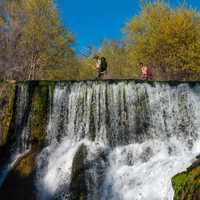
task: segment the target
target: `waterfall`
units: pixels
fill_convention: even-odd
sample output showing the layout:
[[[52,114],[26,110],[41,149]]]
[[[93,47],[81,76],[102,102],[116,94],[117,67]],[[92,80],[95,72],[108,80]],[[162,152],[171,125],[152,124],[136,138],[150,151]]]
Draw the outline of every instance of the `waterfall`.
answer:
[[[3,165],[5,166],[0,166],[2,168],[0,171],[0,186],[1,186],[10,170],[11,170],[17,159],[21,157],[23,155],[28,151],[30,150],[30,110],[29,93],[29,89],[28,85],[23,84],[19,84],[17,88],[16,103],[15,111],[14,126],[15,127],[12,131],[8,149],[9,149],[6,160],[8,161]]]
[[[171,183],[171,178],[178,173],[183,171],[190,166],[200,152],[200,83],[173,83],[161,82],[145,83],[133,81],[83,81],[81,82],[57,82],[54,91],[50,93],[48,114],[47,135],[42,149],[37,158],[37,164],[35,182],[38,200],[49,200],[53,199],[68,200],[84,199],[91,200],[172,200],[174,195]],[[27,93],[21,88],[16,110],[17,116],[15,124],[20,125],[28,103]],[[27,118],[23,129],[19,131],[21,144],[13,145],[20,147],[21,151],[29,148],[28,142],[30,135],[29,115]]]
[[[30,126],[30,116],[31,118],[30,109],[30,104],[29,89],[30,91],[29,85],[21,84],[19,84],[17,90],[16,109],[15,113],[14,132],[11,145],[12,146],[12,150],[15,154],[22,153],[22,154],[27,151],[30,150],[30,137],[31,133]]]

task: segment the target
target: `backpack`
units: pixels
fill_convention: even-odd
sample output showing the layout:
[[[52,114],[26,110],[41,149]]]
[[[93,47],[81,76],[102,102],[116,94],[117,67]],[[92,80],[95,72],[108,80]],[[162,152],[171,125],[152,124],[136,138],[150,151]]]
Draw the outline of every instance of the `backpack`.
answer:
[[[107,62],[105,57],[101,57],[101,70],[102,72],[107,70]]]

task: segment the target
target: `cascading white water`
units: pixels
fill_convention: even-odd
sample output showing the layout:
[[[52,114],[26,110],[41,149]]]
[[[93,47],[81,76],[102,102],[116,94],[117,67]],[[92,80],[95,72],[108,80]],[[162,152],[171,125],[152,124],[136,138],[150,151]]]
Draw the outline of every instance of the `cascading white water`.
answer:
[[[29,110],[30,103],[29,100],[29,89],[28,85],[20,84],[19,83],[17,90],[18,90],[17,93],[15,117],[15,133],[13,134],[14,136],[12,144],[13,149],[12,151],[16,153],[14,154],[22,154],[31,149],[30,141],[31,134],[30,125],[30,118],[31,116]]]
[[[37,177],[36,182],[38,190],[38,198],[43,200],[55,198],[60,199],[70,199],[72,175],[72,166],[77,152],[81,145],[85,144],[87,150],[87,154],[84,160],[86,167],[84,174],[88,200],[173,200],[173,192],[171,184],[171,178],[176,174],[184,170],[191,165],[195,158],[200,152],[200,85],[179,84],[172,86],[166,83],[155,83],[152,85],[145,83],[136,83],[133,81],[109,82],[87,82],[63,83],[58,83],[55,90],[49,119],[48,130],[46,141],[46,146],[38,157]]]

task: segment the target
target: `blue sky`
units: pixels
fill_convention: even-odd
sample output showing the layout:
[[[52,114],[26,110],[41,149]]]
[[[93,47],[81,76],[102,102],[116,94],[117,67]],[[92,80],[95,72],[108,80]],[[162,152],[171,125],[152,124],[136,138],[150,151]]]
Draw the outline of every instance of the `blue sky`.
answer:
[[[65,26],[75,35],[76,41],[74,46],[78,53],[79,52],[89,45],[92,45],[98,48],[104,40],[111,39],[119,39],[123,37],[123,33],[122,32],[123,28],[126,24],[131,18],[139,13],[140,8],[139,4],[139,0],[56,0],[57,6],[60,12],[61,17]],[[189,5],[194,8],[200,8],[200,0],[186,0],[185,2]],[[179,4],[182,0],[168,0],[171,6],[175,6]]]

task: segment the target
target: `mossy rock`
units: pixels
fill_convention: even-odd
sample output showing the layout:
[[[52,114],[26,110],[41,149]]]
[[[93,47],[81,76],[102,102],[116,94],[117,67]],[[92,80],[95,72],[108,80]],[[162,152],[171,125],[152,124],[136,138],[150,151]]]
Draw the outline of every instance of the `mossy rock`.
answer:
[[[0,199],[9,200],[17,199],[22,200],[28,200],[26,199],[32,200],[36,200],[35,185],[34,186],[35,169],[36,165],[35,163],[37,152],[35,152],[31,151],[17,160],[16,163],[13,168],[9,173],[0,189]]]
[[[199,200],[200,198],[200,163],[199,161],[195,161],[196,164],[194,164],[185,172],[180,173],[173,177],[172,180],[172,184],[174,191],[174,200]],[[198,162],[199,164],[196,163]]]
[[[26,155],[17,161],[19,162],[15,165],[14,170],[20,174],[20,176],[25,177],[30,176],[33,171],[33,170],[35,166],[35,156],[36,154],[32,152],[27,154]]]
[[[0,110],[0,146],[2,146],[6,144],[9,136],[11,126],[14,113],[14,107],[16,95],[16,84],[13,84],[5,82],[1,82],[0,85],[0,103],[1,101]]]
[[[44,139],[46,135],[47,116],[48,110],[48,100],[49,92],[48,85],[44,85],[42,82],[35,86],[34,91],[32,96],[31,115],[31,126],[32,140],[35,142],[42,142]]]

